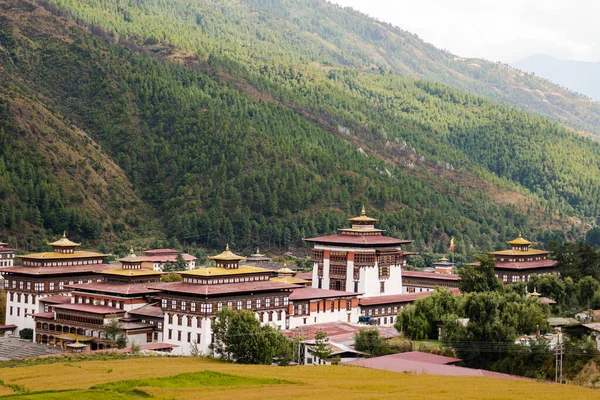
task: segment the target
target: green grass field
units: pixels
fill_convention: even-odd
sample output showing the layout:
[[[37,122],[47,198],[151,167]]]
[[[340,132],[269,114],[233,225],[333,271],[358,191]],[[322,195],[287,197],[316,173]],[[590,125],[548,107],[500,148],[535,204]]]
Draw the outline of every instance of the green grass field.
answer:
[[[592,390],[566,385],[476,377],[445,377],[394,373],[347,366],[322,366],[288,367],[238,365],[200,358],[165,358],[143,357],[128,359],[77,361],[63,361],[53,364],[6,368],[0,368],[0,399],[59,399],[112,400],[150,398],[165,399],[209,399],[214,398],[243,400],[262,399],[399,399],[521,399],[525,397],[538,399],[588,399],[600,397],[600,393]]]

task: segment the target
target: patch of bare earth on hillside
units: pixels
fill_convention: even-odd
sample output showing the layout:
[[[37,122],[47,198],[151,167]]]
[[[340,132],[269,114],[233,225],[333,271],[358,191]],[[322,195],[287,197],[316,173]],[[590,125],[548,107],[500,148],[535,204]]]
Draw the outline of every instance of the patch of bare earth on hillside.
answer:
[[[50,174],[54,179],[82,209],[104,218],[104,222],[110,222],[113,217],[106,214],[107,203],[113,201],[120,203],[123,211],[141,206],[142,202],[137,197],[132,186],[122,169],[101,151],[101,147],[80,129],[66,124],[57,116],[40,104],[11,92],[0,90],[0,95],[10,104],[12,119],[25,135],[17,140],[24,147],[35,147],[36,151],[44,160],[44,164]]]

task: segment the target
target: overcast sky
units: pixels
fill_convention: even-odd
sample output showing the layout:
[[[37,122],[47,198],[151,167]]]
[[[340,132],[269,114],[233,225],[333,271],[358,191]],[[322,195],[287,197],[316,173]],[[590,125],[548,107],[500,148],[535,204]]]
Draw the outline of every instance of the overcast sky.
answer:
[[[558,58],[600,62],[600,0],[503,0],[499,1],[481,0],[329,0],[343,6],[348,6],[383,21],[389,22],[417,35],[421,38],[439,48],[447,49],[457,55],[469,57],[483,57],[492,61],[512,62],[536,54],[546,54]]]

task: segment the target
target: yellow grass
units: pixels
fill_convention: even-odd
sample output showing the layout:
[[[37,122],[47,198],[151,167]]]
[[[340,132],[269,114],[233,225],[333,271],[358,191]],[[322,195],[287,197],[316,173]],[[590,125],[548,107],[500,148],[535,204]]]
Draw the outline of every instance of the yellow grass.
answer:
[[[571,400],[599,398],[600,392],[573,386],[477,377],[446,377],[404,374],[345,366],[321,366],[287,367],[231,365],[209,360],[194,358],[143,358],[130,360],[94,361],[74,363],[64,363],[7,369],[0,369],[0,379],[6,384],[19,385],[30,391],[72,389],[86,389],[96,384],[133,379],[171,376],[186,372],[209,370],[238,376],[275,378],[298,383],[290,384],[254,386],[186,388],[168,389],[155,387],[142,389],[157,398],[196,399],[211,398],[245,400],[273,398],[282,399],[344,399],[421,399],[425,396],[430,399],[567,399]]]
[[[2,396],[10,394],[14,394],[13,390],[11,388],[4,386],[0,386],[0,396]]]

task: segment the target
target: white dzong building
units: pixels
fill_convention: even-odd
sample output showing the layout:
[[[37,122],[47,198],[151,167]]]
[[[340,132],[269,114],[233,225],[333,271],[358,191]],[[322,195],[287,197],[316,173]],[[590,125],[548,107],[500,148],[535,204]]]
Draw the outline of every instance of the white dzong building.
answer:
[[[341,229],[338,234],[313,238],[304,240],[314,244],[312,254],[313,268],[312,287],[326,289],[359,293],[364,297],[402,294],[402,270],[406,265],[406,256],[413,253],[404,251],[401,246],[411,243],[411,240],[405,240],[384,236],[382,229],[377,229],[374,225],[377,219],[368,217],[363,206],[360,216],[348,220],[352,223],[351,228]]]

